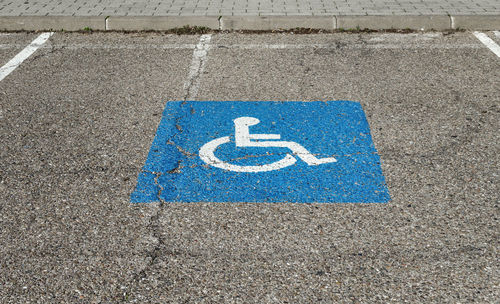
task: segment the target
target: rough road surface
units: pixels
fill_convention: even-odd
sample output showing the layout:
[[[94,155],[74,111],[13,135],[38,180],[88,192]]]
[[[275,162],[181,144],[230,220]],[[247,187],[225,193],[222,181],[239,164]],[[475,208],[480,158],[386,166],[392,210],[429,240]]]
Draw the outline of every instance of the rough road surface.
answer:
[[[215,34],[201,46],[207,52],[200,52],[200,35],[180,36],[150,33],[132,34],[105,33],[83,34],[56,33],[0,82],[0,298],[2,303],[145,303],[190,302],[213,303],[393,303],[412,302],[495,303],[499,297],[499,199],[498,194],[500,58],[470,32],[447,34],[437,33],[404,34],[337,34],[315,35],[272,34],[255,35]],[[167,102],[188,99],[202,101],[309,101],[350,100],[360,102],[365,112],[391,197],[389,203],[371,204],[212,203],[208,202],[131,204],[130,197],[147,156]],[[13,33],[0,35],[0,67],[6,64],[40,34]],[[498,45],[498,32],[483,33]]]

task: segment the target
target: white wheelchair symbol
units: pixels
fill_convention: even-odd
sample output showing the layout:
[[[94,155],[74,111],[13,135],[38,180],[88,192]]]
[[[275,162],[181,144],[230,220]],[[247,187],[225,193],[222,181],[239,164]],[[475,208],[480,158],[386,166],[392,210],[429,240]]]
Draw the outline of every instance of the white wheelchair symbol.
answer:
[[[329,163],[336,162],[335,157],[317,158],[302,146],[296,142],[286,141],[261,141],[264,140],[278,140],[282,137],[278,134],[250,134],[249,127],[260,123],[259,119],[251,117],[239,117],[234,120],[235,128],[235,139],[236,147],[282,147],[289,148],[295,156],[299,157],[303,161],[312,166]],[[268,164],[256,166],[241,166],[228,163],[217,158],[214,153],[219,146],[230,142],[230,136],[225,136],[213,140],[207,143],[200,148],[199,153],[200,158],[207,164],[211,166],[231,171],[242,172],[263,172],[281,169],[292,165],[297,161],[295,157],[287,153],[284,158],[278,161]]]

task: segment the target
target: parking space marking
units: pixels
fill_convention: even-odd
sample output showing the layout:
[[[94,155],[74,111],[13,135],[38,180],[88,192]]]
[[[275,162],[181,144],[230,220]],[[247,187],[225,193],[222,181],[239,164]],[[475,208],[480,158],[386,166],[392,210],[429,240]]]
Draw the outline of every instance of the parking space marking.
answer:
[[[161,50],[168,49],[195,49],[197,45],[193,44],[150,44],[130,45],[126,45],[122,44],[118,45],[94,44],[89,43],[87,44],[53,44],[52,46],[55,48],[59,48],[63,47],[70,50],[89,49],[105,50],[107,49],[116,50],[114,49],[125,50],[144,50],[157,49]]]
[[[477,32],[477,31],[473,33],[481,42],[495,54],[499,57],[500,57],[500,46],[497,44],[490,38],[485,34],[481,32]]]
[[[211,44],[209,48],[214,49],[264,49],[275,50],[288,49],[312,49],[316,48],[321,49],[405,49],[472,49],[483,48],[482,44],[476,43],[454,44],[441,43],[435,44],[413,44],[407,41],[404,43],[382,43],[366,44],[360,43],[344,45],[340,46],[334,43],[326,44]],[[197,45],[191,44],[173,44],[157,45],[153,44],[133,45],[112,45],[90,44],[80,44],[58,45],[56,44],[51,46],[57,49],[63,47],[70,50],[87,49],[123,49],[127,50],[146,49],[196,49]],[[0,45],[0,48],[4,48],[15,47],[15,45]]]
[[[12,59],[0,68],[0,82],[13,71],[25,60],[30,56],[48,40],[53,34],[53,32],[47,32],[41,34],[35,39],[26,47]]]
[[[322,49],[469,49],[482,48],[482,44],[420,44],[395,44],[380,43],[372,44],[349,44],[340,46],[334,43],[329,44],[232,44],[234,45],[216,44],[212,45],[212,49],[270,49],[274,49],[278,50],[283,49],[315,49],[313,48]]]
[[[200,37],[200,40],[193,52],[193,58],[191,63],[189,72],[188,77],[184,85],[184,100],[194,100],[197,94],[199,88],[200,82],[200,76],[203,72],[206,63],[207,55],[209,48],[210,48],[211,34],[205,34]]]
[[[24,48],[25,46],[25,44],[0,44],[0,50],[7,49],[13,49]]]
[[[372,140],[368,123],[360,103],[352,101],[334,101],[298,102],[290,101],[168,101],[166,105],[146,162],[138,176],[136,187],[130,198],[131,203],[168,202],[284,202],[307,203],[385,203],[391,200],[381,167],[378,153]]]
[[[373,40],[369,40],[369,44],[363,43],[356,43],[343,45],[339,45],[334,42],[330,43],[316,44],[264,44],[210,44],[210,49],[234,49],[251,50],[255,49],[260,50],[304,49],[397,49],[476,49],[485,47],[480,43],[462,43],[458,44],[442,43],[434,43],[430,41],[410,40],[390,43]],[[99,50],[163,50],[178,49],[182,50],[191,49],[196,49],[198,45],[192,44],[151,44],[131,45],[87,44],[61,44],[53,43],[50,47],[54,49],[64,48],[66,50],[78,50],[82,49]],[[10,49],[24,47],[22,44],[10,43],[6,44],[0,44],[0,49]],[[48,46],[42,46],[39,48],[50,48]]]

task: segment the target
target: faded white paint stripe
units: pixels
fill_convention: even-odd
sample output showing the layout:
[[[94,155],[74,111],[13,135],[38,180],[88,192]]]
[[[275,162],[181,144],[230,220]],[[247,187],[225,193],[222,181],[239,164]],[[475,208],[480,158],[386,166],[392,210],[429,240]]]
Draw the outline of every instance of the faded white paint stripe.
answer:
[[[500,31],[493,31],[494,35],[499,38],[500,38]]]
[[[292,49],[369,49],[459,49],[480,48],[484,47],[480,43],[474,44],[402,44],[386,44],[377,43],[373,44],[351,44],[339,46],[332,44],[237,44],[229,45],[215,44],[210,47],[213,49],[267,49],[271,50]]]
[[[500,46],[497,44],[490,38],[485,34],[480,32],[474,32],[473,34],[487,47],[495,54],[499,57],[500,57]]]
[[[129,45],[122,45],[92,44],[57,44],[53,43],[55,44],[51,44],[50,48],[55,49],[59,49],[63,48],[67,50],[93,49],[100,50],[115,49],[136,50],[163,49],[195,49],[197,45],[193,44],[151,44]],[[17,44],[0,44],[0,49],[8,49],[24,47],[26,45]],[[43,46],[39,49],[48,48],[48,46]]]
[[[52,47],[57,48],[63,48],[72,50],[85,49],[123,49],[138,50],[145,49],[143,50],[156,49],[195,49],[197,45],[193,44],[140,44],[130,45],[122,44],[118,45],[96,44],[65,44],[67,45],[61,44],[53,44]]]
[[[200,79],[204,69],[206,63],[207,55],[209,48],[210,48],[211,34],[205,34],[200,37],[200,40],[193,52],[193,56],[189,72],[188,77],[184,85],[184,100],[193,100],[196,98],[200,84]]]
[[[30,56],[48,40],[53,34],[53,32],[47,32],[41,34],[19,53],[13,58],[3,66],[0,69],[0,82],[13,71],[25,60]]]
[[[267,50],[296,49],[386,49],[471,49],[484,48],[483,44],[479,43],[457,44],[426,44],[428,43],[416,44],[407,43],[397,44],[378,43],[368,44],[350,44],[339,46],[332,44],[211,44],[210,49],[246,49]],[[162,50],[179,49],[183,50],[196,48],[196,44],[164,44],[160,45],[152,44],[130,45],[117,45],[95,44],[51,44],[50,49],[78,50],[83,49],[108,50],[122,49],[125,50],[144,50],[155,49]],[[8,49],[23,48],[25,45],[17,44],[0,44],[0,49]],[[50,48],[47,46],[43,46],[39,49]]]

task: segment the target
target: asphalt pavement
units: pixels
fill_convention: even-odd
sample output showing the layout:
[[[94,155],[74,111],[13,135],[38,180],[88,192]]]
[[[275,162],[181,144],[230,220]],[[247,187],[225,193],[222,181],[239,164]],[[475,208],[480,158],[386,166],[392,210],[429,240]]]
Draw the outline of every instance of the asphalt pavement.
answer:
[[[226,33],[181,36],[156,33],[97,33],[85,34],[57,32],[0,82],[0,298],[2,303],[362,303],[495,303],[499,299],[500,269],[498,262],[499,234],[498,143],[500,91],[500,58],[471,32],[290,34],[248,34]],[[330,203],[165,202],[131,203],[131,197],[168,102],[183,101],[325,101],[346,100],[360,102],[366,117],[391,199],[382,204]],[[36,33],[0,33],[0,67],[7,63],[40,34]],[[498,32],[484,32],[496,44],[500,43]]]

